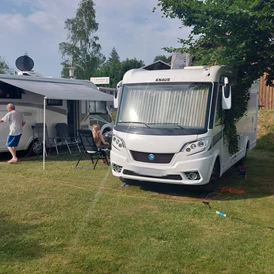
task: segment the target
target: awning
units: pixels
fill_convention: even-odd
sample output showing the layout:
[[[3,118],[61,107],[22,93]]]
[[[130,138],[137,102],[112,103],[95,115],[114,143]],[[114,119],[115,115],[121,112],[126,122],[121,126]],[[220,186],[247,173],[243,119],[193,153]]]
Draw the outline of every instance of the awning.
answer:
[[[43,170],[45,169],[45,165],[46,149],[45,145],[46,119],[45,121],[46,113],[46,99],[78,100],[103,101],[113,101],[113,96],[102,92],[98,90],[94,84],[88,81],[83,80],[65,79],[61,79],[41,77],[22,76],[12,75],[0,75],[0,81],[4,82],[30,92],[44,96],[43,101],[44,101],[43,130]]]
[[[71,79],[65,79],[67,80],[60,79],[60,81],[55,80],[47,79],[40,80],[30,76],[12,76],[17,78],[15,79],[11,79],[5,78],[0,76],[0,81],[4,82],[22,89],[38,94],[42,95],[49,99],[77,100],[107,101],[113,101],[113,96],[102,92],[92,87],[88,87],[87,85],[84,85],[84,81],[79,81]],[[27,79],[17,79],[22,77]]]

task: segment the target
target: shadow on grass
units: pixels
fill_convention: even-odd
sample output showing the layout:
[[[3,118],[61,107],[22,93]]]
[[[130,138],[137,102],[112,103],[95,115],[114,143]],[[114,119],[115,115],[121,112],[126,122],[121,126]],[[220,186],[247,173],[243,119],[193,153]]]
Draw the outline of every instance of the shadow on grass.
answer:
[[[58,156],[56,155],[50,155],[46,157],[46,164],[48,163],[52,163],[54,164],[60,162],[58,163],[66,162],[69,167],[73,169],[76,168],[76,164],[79,160],[80,154],[63,154]],[[93,159],[94,163],[93,164],[90,157],[88,154],[84,154],[82,157],[78,167],[79,169],[82,165],[85,168],[93,170],[94,164],[96,162],[96,158]],[[19,159],[19,162],[38,162],[42,163],[43,161],[43,157],[31,156],[33,157],[22,158],[24,159]],[[107,168],[107,164],[102,162],[104,161],[100,159],[99,160],[96,166],[97,171],[100,165],[106,166]]]
[[[73,161],[73,162],[77,161],[80,155],[80,154],[73,151],[73,154],[70,154],[69,151],[64,148],[60,153],[60,155],[58,155],[57,156],[56,151],[52,150],[49,155],[46,156],[46,161]],[[43,156],[42,154],[36,155],[31,155],[26,151],[18,151],[17,154],[17,156],[20,162],[23,161],[43,161]],[[2,152],[4,153],[0,153],[0,162],[6,162],[11,158],[11,154],[8,152]]]
[[[10,220],[10,216],[6,215],[2,213],[0,216],[0,221],[1,225],[0,232],[0,254],[1,252],[0,261],[1,265],[7,263],[14,261],[22,261],[28,259],[30,260],[36,258],[41,257],[44,251],[37,240],[30,239],[26,240],[24,236],[30,233],[31,229],[32,230],[38,227],[37,226],[19,223],[13,222],[15,221]]]
[[[274,153],[274,133],[268,133],[258,138],[256,148],[259,149]]]
[[[26,223],[18,223],[12,220],[9,215],[4,213],[0,213],[0,266],[9,265],[14,262],[23,262],[27,260],[31,260],[36,259],[42,257],[47,253],[51,252],[56,251],[56,246],[48,248],[43,247],[40,243],[40,239],[32,237],[32,231],[38,228],[38,225],[30,225]]]
[[[5,162],[11,159],[11,154],[8,152],[1,152],[0,155],[0,160],[1,162]],[[17,157],[20,159],[26,156],[27,153],[24,151],[18,151],[17,153]]]
[[[214,192],[214,193],[207,191],[200,187],[196,187],[166,184],[136,181],[131,182],[131,184],[140,187],[140,189],[157,193],[164,195],[171,196],[196,198],[223,199],[235,199],[257,198],[274,195],[274,186],[273,182],[274,172],[274,153],[265,150],[255,149],[248,155],[248,159],[246,164],[247,168],[247,178],[238,175],[238,166],[235,166],[226,172],[218,182],[217,187]],[[67,154],[65,155],[55,156],[51,155],[47,157],[46,162],[53,162],[71,161],[73,169],[80,155],[73,155]],[[225,192],[220,192],[225,188],[233,188],[237,190],[243,190],[244,194]],[[42,157],[28,157],[23,160],[27,161],[38,161],[42,162]],[[87,154],[83,159],[90,161],[90,160]]]
[[[193,199],[199,198],[204,199],[208,197],[208,196],[211,192],[207,191],[200,187],[194,186],[181,185],[169,184],[158,183],[141,181],[130,181],[128,186],[136,186],[145,191],[148,191],[161,194],[166,196],[173,197],[180,197],[195,198]]]
[[[149,191],[169,196],[206,199],[211,199],[222,200],[226,199],[235,200],[251,198],[259,198],[274,195],[274,185],[273,181],[274,173],[274,160],[273,162],[274,153],[270,154],[256,149],[256,152],[249,155],[246,164],[246,172],[247,176],[245,179],[244,175],[238,173],[239,164],[237,164],[224,173],[222,177],[218,180],[216,189],[213,191],[208,191],[203,188],[204,187],[194,186],[174,185],[170,184],[154,183],[142,181],[130,181],[128,185],[134,185],[145,191]]]

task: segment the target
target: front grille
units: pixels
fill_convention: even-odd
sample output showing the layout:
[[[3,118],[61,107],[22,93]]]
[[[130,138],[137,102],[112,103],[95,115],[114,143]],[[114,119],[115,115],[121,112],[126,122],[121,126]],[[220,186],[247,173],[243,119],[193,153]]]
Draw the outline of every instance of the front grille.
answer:
[[[162,179],[173,180],[181,181],[182,179],[181,175],[176,174],[172,174],[163,176],[155,176],[145,175],[139,174],[133,171],[127,170],[125,169],[123,172],[123,174],[128,175],[143,177],[150,178]]]
[[[147,153],[143,152],[131,151],[131,154],[133,158],[135,161],[153,163],[163,163],[165,164],[170,163],[174,155],[173,153]],[[151,155],[153,155],[154,159],[152,160],[149,159],[150,154]]]

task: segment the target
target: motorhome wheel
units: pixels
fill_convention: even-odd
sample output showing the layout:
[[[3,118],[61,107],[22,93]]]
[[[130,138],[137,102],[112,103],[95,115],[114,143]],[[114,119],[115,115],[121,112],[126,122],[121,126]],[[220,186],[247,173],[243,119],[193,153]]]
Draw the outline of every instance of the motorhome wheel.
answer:
[[[249,149],[249,141],[246,146],[245,154],[243,158],[237,163],[243,165],[246,163],[247,156]]]
[[[201,187],[207,192],[211,192],[213,191],[217,188],[218,182],[219,177],[220,179],[220,164],[218,159],[217,158],[214,164],[214,167],[213,167],[209,183]]]
[[[215,162],[211,175],[210,182],[218,180],[220,177],[220,166],[218,158]]]
[[[38,155],[42,153],[42,146],[41,141],[40,143],[38,139],[37,139],[33,141],[29,148],[30,154],[33,155]]]

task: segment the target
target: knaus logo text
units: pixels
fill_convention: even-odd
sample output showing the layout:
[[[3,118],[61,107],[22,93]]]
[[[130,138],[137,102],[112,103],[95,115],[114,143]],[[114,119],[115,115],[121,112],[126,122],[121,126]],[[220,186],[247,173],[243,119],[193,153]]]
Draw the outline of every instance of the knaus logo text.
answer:
[[[28,111],[24,111],[26,112],[23,112],[23,116],[26,116],[24,117],[29,116],[33,116],[33,113]]]
[[[170,80],[170,78],[156,78],[156,80],[154,81],[159,82],[169,82]]]

